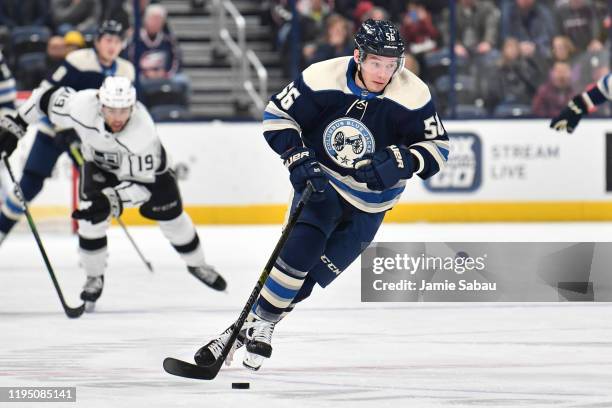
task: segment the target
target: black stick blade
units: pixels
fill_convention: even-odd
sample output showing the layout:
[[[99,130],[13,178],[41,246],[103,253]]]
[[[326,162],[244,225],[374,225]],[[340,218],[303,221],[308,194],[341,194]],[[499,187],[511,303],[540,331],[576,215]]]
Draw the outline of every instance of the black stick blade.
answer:
[[[163,367],[166,372],[173,375],[188,378],[206,380],[211,380],[215,378],[219,371],[223,362],[224,361],[218,360],[212,365],[208,366],[199,366],[180,360],[169,357],[164,359],[163,363]]]
[[[83,304],[76,308],[65,307],[65,311],[66,315],[70,318],[77,318],[81,316],[84,313],[85,309],[85,303],[83,303]]]

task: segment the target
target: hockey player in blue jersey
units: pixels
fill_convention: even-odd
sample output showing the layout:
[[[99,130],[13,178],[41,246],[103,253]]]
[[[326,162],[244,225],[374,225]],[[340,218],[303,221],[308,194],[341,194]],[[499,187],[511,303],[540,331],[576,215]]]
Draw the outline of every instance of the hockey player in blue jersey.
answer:
[[[567,105],[556,117],[551,120],[550,127],[558,131],[566,131],[572,134],[582,117],[597,109],[596,106],[612,100],[612,74],[609,73],[600,78],[597,83],[589,87],[583,92],[575,96],[569,101]]]
[[[14,113],[15,108],[14,104],[16,96],[16,83],[7,65],[1,52],[0,53],[0,116],[2,115]]]
[[[124,76],[134,81],[134,67],[130,62],[118,57],[123,45],[123,30],[120,24],[112,20],[107,20],[100,25],[93,48],[77,50],[69,54],[61,65],[51,76],[41,83],[40,88],[59,87],[64,86],[69,87],[77,91],[87,89],[96,89],[100,87],[107,76]],[[38,124],[38,129],[24,168],[20,184],[26,200],[31,202],[42,189],[44,180],[51,176],[52,171],[59,157],[68,147],[61,140],[71,140],[67,137],[55,137],[55,131],[49,120],[45,119]],[[5,238],[22,215],[23,210],[18,199],[11,191],[6,198],[1,208],[0,219],[0,244]],[[6,150],[9,155],[16,144],[16,140],[14,144],[8,145]]]
[[[246,354],[242,364],[256,371],[272,353],[271,338],[276,324],[300,302],[310,295],[315,285],[326,287],[353,262],[373,239],[384,218],[385,212],[396,204],[409,179],[416,175],[423,179],[433,176],[445,165],[449,151],[449,139],[435,109],[427,86],[415,75],[403,68],[404,44],[396,27],[391,22],[367,20],[356,33],[354,57],[342,57],[311,65],[293,82],[271,99],[265,111],[263,123],[265,140],[284,162],[295,192],[291,208],[296,206],[307,183],[312,183],[315,190],[290,234],[232,350],[246,344]],[[220,356],[232,327],[197,351],[195,360],[198,365],[209,366]]]

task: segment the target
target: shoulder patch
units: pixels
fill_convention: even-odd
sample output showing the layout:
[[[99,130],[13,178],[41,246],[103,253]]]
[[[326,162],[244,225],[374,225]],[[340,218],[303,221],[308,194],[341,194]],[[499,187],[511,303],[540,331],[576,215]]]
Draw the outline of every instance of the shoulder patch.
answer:
[[[352,57],[341,57],[313,64],[303,71],[304,83],[314,91],[335,90],[347,93],[351,93],[347,85],[346,74],[349,62]]]
[[[74,51],[67,55],[66,62],[70,64],[80,71],[91,71],[100,72],[100,67],[94,49],[88,48]]]
[[[402,71],[394,77],[383,93],[382,97],[392,100],[397,103],[410,110],[416,110],[421,108],[431,100],[431,94],[428,87],[418,76],[406,69],[402,69]]]
[[[121,76],[130,79],[133,83],[135,79],[135,68],[131,62],[122,58],[117,58],[117,67],[116,76]]]

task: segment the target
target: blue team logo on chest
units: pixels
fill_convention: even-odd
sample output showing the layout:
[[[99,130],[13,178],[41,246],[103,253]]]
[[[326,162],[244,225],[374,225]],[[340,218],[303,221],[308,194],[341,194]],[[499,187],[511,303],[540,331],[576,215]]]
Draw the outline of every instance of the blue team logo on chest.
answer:
[[[327,153],[339,166],[347,168],[353,168],[355,161],[367,153],[373,153],[375,149],[375,141],[373,136],[369,129],[360,121],[353,118],[344,117],[335,120],[328,125],[324,131],[323,138],[325,149]]]

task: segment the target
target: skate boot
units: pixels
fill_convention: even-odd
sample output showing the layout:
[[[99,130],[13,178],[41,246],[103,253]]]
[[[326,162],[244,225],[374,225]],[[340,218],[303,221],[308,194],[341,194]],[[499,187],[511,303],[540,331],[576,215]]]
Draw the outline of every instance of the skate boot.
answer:
[[[264,360],[271,357],[272,352],[271,339],[276,323],[261,319],[255,315],[251,315],[252,322],[246,332],[246,350],[243,362],[244,366],[252,370],[257,371],[261,366]]]
[[[218,273],[216,271],[212,266],[206,264],[204,265],[195,267],[191,266],[187,267],[189,272],[198,279],[210,287],[216,290],[221,291],[225,290],[227,286],[226,282],[222,276]]]
[[[104,276],[100,276],[98,277],[88,277],[81,293],[80,297],[85,303],[85,310],[88,312],[93,312],[95,308],[95,303],[102,293],[104,282]]]
[[[229,339],[233,325],[226,329],[223,333],[199,349],[194,356],[194,360],[197,365],[206,366],[214,364],[217,359],[221,354],[224,347]],[[244,344],[246,328],[243,328],[238,335],[225,360],[225,364],[228,366],[231,364],[233,357],[235,351],[243,346]]]

